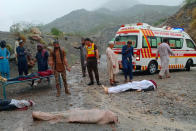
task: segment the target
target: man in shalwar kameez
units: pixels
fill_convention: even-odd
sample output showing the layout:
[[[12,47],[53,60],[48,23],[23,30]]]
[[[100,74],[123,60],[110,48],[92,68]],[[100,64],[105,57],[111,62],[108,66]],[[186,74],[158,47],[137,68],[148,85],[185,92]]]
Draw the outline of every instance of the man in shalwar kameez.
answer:
[[[156,82],[152,80],[143,80],[141,81],[137,81],[129,82],[125,84],[123,84],[116,86],[108,88],[104,86],[101,87],[103,87],[106,94],[114,93],[118,93],[127,91],[131,90],[135,91],[133,90],[140,91],[152,91],[156,90],[157,86]]]
[[[81,41],[81,43],[82,41],[81,46],[77,47],[73,47],[76,49],[80,49],[80,55],[81,65],[83,77],[86,77],[86,48],[84,38],[82,38]]]
[[[128,82],[127,77],[128,75],[129,77],[129,81],[131,82],[133,78],[132,67],[133,69],[132,61],[132,57],[134,57],[134,55],[133,50],[134,50],[132,46],[132,41],[128,41],[127,44],[128,45],[123,46],[122,51],[122,62],[125,79],[125,82]]]
[[[164,39],[160,46],[158,48],[156,56],[156,60],[158,60],[158,56],[160,53],[161,66],[161,70],[159,74],[159,78],[162,79],[165,74],[166,76],[166,78],[170,78],[169,71],[169,66],[168,68],[169,64],[169,56],[171,55],[175,55],[170,48],[169,44],[168,39]]]
[[[115,73],[116,75],[119,71],[119,67],[118,60],[116,55],[112,49],[114,47],[114,43],[115,42],[111,41],[110,40],[108,48],[106,50],[107,62],[107,66],[109,75],[110,83],[112,86],[116,84],[115,77]]]
[[[24,72],[25,75],[29,74],[28,73],[28,69],[27,58],[27,54],[24,47],[23,48],[24,44],[24,41],[22,40],[20,40],[19,45],[16,49],[18,62],[18,68],[19,76],[22,76]]]

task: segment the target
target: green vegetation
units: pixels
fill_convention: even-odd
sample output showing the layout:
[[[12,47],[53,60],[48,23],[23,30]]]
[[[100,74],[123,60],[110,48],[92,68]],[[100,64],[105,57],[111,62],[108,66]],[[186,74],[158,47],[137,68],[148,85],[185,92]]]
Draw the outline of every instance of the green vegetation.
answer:
[[[196,0],[185,0],[184,3],[188,5],[196,2]]]
[[[41,38],[40,43],[46,45],[48,43],[42,39]]]
[[[11,45],[12,44],[7,44],[6,47],[12,55],[13,52],[14,54],[14,50]]]
[[[13,24],[10,28],[10,32],[15,33],[30,33],[31,29],[34,27],[39,28],[37,29],[41,30],[41,26],[42,28],[43,24],[36,24],[25,22],[21,22]]]
[[[56,28],[52,28],[51,30],[51,34],[57,36],[59,36],[63,34],[63,32],[62,32]]]

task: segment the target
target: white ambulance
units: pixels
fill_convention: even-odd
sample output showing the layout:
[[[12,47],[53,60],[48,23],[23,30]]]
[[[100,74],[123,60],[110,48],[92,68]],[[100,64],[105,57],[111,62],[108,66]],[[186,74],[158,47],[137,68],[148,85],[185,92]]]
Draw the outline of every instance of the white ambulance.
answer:
[[[133,61],[133,67],[134,71],[147,71],[151,74],[153,74],[157,72],[157,70],[160,70],[161,66],[160,60],[159,58],[157,62],[156,60],[156,54],[158,46],[162,43],[164,37],[169,39],[169,43],[171,48],[175,54],[175,56],[170,56],[170,60],[169,69],[185,69],[189,71],[191,66],[195,65],[196,63],[196,46],[194,42],[188,34],[181,28],[173,28],[167,27],[159,28],[153,27],[145,23],[136,23],[138,24],[126,25],[122,25],[120,29],[117,32],[114,41],[115,41],[115,45],[113,49],[116,54],[118,54],[119,62],[119,66],[121,70],[123,68],[121,63],[122,57],[121,53],[122,49],[122,47],[126,44],[128,40],[131,40],[133,43],[135,58]]]

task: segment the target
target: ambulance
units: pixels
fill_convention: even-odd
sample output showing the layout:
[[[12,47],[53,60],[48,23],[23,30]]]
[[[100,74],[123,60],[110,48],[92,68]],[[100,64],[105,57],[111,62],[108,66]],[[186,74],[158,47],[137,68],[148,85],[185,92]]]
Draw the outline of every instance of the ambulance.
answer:
[[[113,49],[116,54],[118,54],[119,65],[120,69],[123,69],[122,62],[121,64],[122,58],[122,47],[127,44],[127,41],[131,40],[133,43],[135,59],[133,59],[133,71],[147,71],[151,74],[155,74],[157,71],[161,69],[161,65],[160,60],[156,61],[156,54],[158,46],[162,43],[164,38],[166,38],[169,40],[169,44],[171,48],[175,55],[176,56],[170,56],[169,70],[170,69],[185,69],[189,71],[191,66],[194,66],[196,63],[196,46],[194,42],[188,34],[181,28],[173,28],[165,26],[166,27],[160,28],[154,27],[149,25],[145,23],[135,23],[137,24],[127,25],[122,25],[118,31],[117,32],[114,39],[113,40],[115,44],[114,48]]]

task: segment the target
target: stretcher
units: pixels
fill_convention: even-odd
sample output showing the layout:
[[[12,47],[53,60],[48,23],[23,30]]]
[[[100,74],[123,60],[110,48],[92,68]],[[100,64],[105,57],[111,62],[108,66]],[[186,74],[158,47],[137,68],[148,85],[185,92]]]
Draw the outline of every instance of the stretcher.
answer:
[[[10,81],[4,82],[0,81],[1,89],[1,95],[3,91],[3,98],[6,99],[7,99],[6,92],[6,88],[8,85],[20,83],[29,82],[33,82],[33,81],[42,79],[46,78],[50,78],[54,76],[55,75],[49,75],[51,76],[40,77],[31,79],[16,81]],[[50,86],[50,79],[48,79],[48,86]],[[34,84],[31,84],[31,88],[33,85]]]

